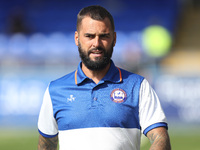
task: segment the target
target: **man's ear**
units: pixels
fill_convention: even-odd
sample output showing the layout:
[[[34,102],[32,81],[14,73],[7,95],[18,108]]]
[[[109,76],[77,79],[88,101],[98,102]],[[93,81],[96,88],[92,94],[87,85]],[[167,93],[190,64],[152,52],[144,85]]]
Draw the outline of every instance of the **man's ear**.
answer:
[[[75,31],[75,37],[74,35],[75,41],[75,43],[78,47],[78,42],[79,44],[78,39],[78,31]]]
[[[114,43],[113,48],[115,46],[117,37],[115,36],[117,36],[115,31],[114,34]]]

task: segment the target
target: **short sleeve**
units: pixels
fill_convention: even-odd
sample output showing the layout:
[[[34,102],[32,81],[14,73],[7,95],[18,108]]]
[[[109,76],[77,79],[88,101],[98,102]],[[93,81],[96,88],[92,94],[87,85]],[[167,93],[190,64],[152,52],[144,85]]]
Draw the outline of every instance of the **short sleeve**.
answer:
[[[38,122],[38,129],[39,133],[45,137],[53,137],[57,135],[58,133],[58,128],[57,123],[53,115],[53,108],[49,92],[49,88],[47,88],[44,95],[43,101],[40,112]]]
[[[167,129],[167,122],[166,117],[162,108],[159,100],[157,95],[150,85],[146,79],[144,79],[142,83],[140,88],[139,107],[139,112],[140,124],[142,133],[146,135],[149,130],[159,127],[166,127]]]

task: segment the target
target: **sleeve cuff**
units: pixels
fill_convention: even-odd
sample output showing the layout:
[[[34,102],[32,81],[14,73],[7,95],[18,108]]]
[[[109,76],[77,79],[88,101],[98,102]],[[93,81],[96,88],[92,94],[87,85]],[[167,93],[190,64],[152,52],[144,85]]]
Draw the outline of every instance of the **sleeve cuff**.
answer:
[[[58,134],[58,133],[54,135],[49,135],[45,134],[38,129],[38,131],[43,137],[50,138],[56,137]]]
[[[161,122],[159,123],[157,123],[152,125],[148,127],[144,130],[143,134],[146,136],[149,131],[155,128],[160,127],[166,127],[164,128],[168,129],[168,127],[167,123]]]

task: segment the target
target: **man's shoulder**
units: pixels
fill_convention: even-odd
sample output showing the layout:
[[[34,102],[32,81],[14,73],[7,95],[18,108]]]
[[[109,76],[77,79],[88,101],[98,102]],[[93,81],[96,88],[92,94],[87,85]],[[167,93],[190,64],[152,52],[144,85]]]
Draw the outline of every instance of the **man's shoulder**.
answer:
[[[75,71],[71,72],[65,75],[50,82],[51,87],[52,86],[59,85],[68,84],[75,83]]]
[[[130,80],[134,80],[132,79],[137,80],[143,81],[144,79],[144,77],[138,74],[128,71],[124,69],[122,69],[120,68],[122,75],[123,79]]]

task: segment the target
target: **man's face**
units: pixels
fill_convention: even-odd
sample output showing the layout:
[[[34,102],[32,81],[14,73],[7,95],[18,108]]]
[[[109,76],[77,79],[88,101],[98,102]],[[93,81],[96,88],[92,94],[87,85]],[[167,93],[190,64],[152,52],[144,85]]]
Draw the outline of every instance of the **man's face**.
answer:
[[[78,32],[76,30],[75,35],[75,40],[76,44],[78,47],[80,56],[84,65],[89,69],[92,70],[100,70],[105,68],[110,62],[111,56],[112,56],[113,48],[115,44],[116,40],[116,33],[112,31],[110,22],[108,18],[105,18],[103,21],[95,20],[89,17],[85,17],[82,21],[81,25]]]

